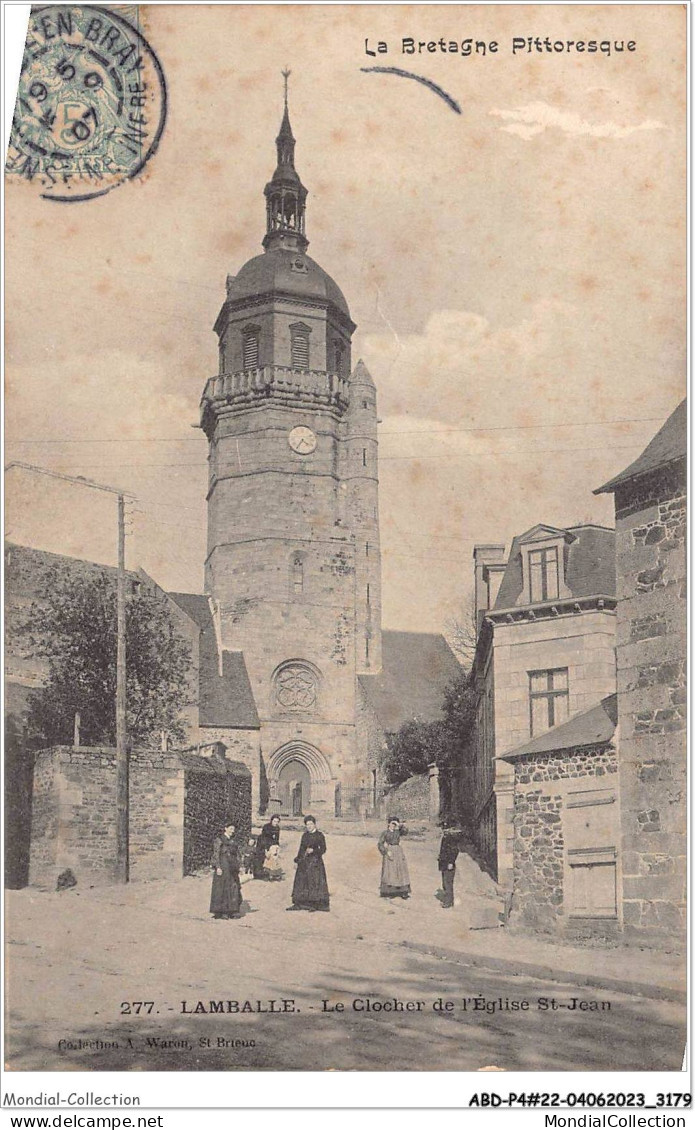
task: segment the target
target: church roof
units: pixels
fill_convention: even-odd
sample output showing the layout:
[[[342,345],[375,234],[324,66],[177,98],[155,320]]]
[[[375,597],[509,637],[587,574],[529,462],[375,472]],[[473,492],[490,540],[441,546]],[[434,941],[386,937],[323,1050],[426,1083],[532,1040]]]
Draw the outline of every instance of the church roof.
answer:
[[[250,260],[241,268],[236,276],[228,280],[227,302],[236,302],[264,295],[288,296],[302,300],[317,301],[335,306],[346,318],[350,319],[349,309],[344,295],[332,278],[310,257],[296,250],[274,247]],[[297,263],[301,265],[301,270],[295,269]]]
[[[593,492],[597,494],[614,492],[616,488],[629,480],[654,471],[668,464],[685,458],[687,451],[687,402],[685,398],[674,411],[637,459],[616,476]]]
[[[605,744],[611,740],[616,728],[618,717],[617,694],[612,694],[587,711],[575,715],[566,722],[551,729],[510,752],[500,755],[499,760],[512,760],[531,755],[565,751],[578,748]]]
[[[572,597],[579,598],[594,596],[614,596],[616,592],[615,561],[615,530],[597,525],[579,525],[557,532],[566,535],[567,555],[565,581]],[[526,540],[526,534],[514,538],[510,552],[509,559],[495,602],[495,609],[512,609],[523,590],[521,546]],[[554,528],[545,526],[541,528],[551,530]]]
[[[220,675],[217,638],[208,599],[205,595],[182,593],[168,593],[169,597],[200,627],[199,648],[199,686],[198,690],[199,722],[200,727],[222,727],[238,729],[259,729],[260,723],[242,651],[222,651],[222,671]]]
[[[379,674],[359,676],[359,682],[368,703],[376,714],[381,728],[387,733],[394,733],[408,720],[430,722],[442,719],[443,694],[447,685],[462,672],[461,666],[443,636],[438,634],[392,631],[382,631],[382,670]]]

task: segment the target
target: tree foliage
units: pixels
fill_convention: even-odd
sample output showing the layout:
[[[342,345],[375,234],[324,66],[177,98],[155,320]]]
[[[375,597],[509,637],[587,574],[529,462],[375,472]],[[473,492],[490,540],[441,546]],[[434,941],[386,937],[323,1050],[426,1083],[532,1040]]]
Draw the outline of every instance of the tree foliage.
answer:
[[[467,601],[460,618],[453,617],[447,622],[445,634],[452,649],[464,667],[469,671],[472,666],[476,649],[478,634],[478,626],[474,599]]]
[[[468,738],[473,727],[474,693],[468,672],[463,671],[445,688],[442,720],[425,722],[414,719],[407,722],[394,734],[388,737],[382,765],[389,784],[394,785],[399,784],[412,776],[426,772],[428,765],[435,763],[441,767],[453,767],[465,759],[469,747]]]
[[[67,576],[54,570],[48,577],[41,601],[33,603],[27,626],[33,653],[47,660],[48,677],[44,686],[29,697],[27,720],[33,746],[72,742],[75,712],[80,714],[81,745],[115,744],[116,651],[117,647],[117,588],[114,574],[97,574],[93,577]],[[189,680],[190,648],[178,632],[165,601],[157,592],[140,584],[126,599],[126,712],[128,741],[132,746],[157,745],[162,729],[178,740],[185,736],[180,714],[191,698]]]

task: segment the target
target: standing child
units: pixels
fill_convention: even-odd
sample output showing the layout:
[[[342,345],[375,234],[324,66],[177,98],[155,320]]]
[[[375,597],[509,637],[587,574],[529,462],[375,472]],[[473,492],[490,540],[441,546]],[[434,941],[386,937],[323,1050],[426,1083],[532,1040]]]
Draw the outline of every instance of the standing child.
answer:
[[[243,851],[242,858],[242,869],[245,874],[250,874],[253,870],[254,863],[256,852],[257,837],[254,835],[249,835],[246,846]]]
[[[253,869],[254,879],[267,879],[276,877],[272,869],[268,867],[268,853],[271,848],[278,847],[280,838],[280,818],[276,813],[263,827],[257,839]],[[277,869],[279,869],[279,850],[274,854],[278,856]]]

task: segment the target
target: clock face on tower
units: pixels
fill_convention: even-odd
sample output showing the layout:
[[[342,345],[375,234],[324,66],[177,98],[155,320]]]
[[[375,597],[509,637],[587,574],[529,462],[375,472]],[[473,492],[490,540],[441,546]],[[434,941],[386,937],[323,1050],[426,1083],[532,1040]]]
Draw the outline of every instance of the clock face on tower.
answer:
[[[309,427],[303,426],[297,426],[290,431],[288,438],[289,444],[293,451],[300,454],[310,454],[315,450],[317,443],[317,438],[315,434]]]

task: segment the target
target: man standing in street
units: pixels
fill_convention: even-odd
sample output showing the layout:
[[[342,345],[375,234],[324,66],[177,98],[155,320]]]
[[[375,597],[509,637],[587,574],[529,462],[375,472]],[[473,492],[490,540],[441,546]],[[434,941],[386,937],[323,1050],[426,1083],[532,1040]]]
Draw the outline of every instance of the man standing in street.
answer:
[[[441,873],[443,894],[440,899],[442,908],[451,908],[454,904],[454,887],[456,862],[460,849],[460,840],[461,830],[457,828],[448,828],[444,830],[439,851],[438,866]]]

